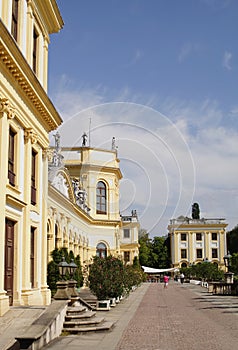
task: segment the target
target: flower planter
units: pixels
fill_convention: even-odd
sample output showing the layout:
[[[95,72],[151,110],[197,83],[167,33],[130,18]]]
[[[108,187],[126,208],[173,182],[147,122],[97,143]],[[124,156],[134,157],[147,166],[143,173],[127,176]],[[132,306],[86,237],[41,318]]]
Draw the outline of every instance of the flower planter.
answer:
[[[112,307],[116,306],[116,298],[110,298],[110,306]]]
[[[97,310],[101,310],[105,311],[106,310],[110,310],[110,300],[98,300],[97,303]]]

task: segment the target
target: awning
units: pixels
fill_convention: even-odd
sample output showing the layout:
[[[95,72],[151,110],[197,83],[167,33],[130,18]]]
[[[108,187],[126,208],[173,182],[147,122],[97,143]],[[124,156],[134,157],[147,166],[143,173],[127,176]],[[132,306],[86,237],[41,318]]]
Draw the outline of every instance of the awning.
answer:
[[[159,269],[148,267],[142,266],[143,269],[145,273],[151,273],[149,274],[156,273],[172,272],[180,271],[179,270],[178,268]]]

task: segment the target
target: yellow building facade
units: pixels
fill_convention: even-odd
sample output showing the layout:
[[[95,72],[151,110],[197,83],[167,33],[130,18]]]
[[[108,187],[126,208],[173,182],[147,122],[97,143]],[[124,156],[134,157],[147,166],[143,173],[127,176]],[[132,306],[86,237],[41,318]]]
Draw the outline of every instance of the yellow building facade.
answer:
[[[0,316],[8,310],[9,305],[33,305],[50,303],[50,292],[47,286],[47,213],[48,165],[47,152],[49,144],[49,132],[57,128],[62,121],[47,95],[47,80],[49,35],[58,31],[62,28],[63,24],[56,2],[52,0],[0,0],[0,169],[0,304]]]
[[[96,149],[86,146],[60,149],[59,144],[56,143],[55,148],[51,148],[51,154],[49,164],[48,216],[48,260],[52,260],[50,254],[54,249],[63,247],[73,251],[75,256],[79,255],[82,265],[86,265],[90,263],[90,259],[96,255],[103,257],[111,254],[121,258],[126,262],[132,263],[134,257],[138,256],[139,250],[138,238],[139,224],[138,220],[136,216],[130,226],[127,238],[125,240],[124,233],[125,222],[120,214],[119,205],[119,183],[122,176],[116,150]],[[124,254],[125,242],[128,244],[126,250],[130,253]],[[59,140],[59,135],[54,136]]]
[[[175,219],[170,220],[170,224],[168,226],[171,248],[171,253],[172,267],[187,267],[191,264],[201,263],[203,261],[209,261],[216,264],[220,267],[224,269],[224,262],[223,257],[227,254],[226,235],[226,229],[227,225],[224,219],[220,218],[214,219],[194,219],[182,216]]]
[[[138,238],[140,227],[140,225],[138,219],[136,210],[132,210],[131,215],[125,215],[121,216],[122,224],[121,228],[120,241],[120,253],[123,258],[123,261],[128,264],[132,264],[135,258],[139,256],[139,249]]]
[[[51,259],[51,252],[56,248],[65,247],[80,256],[81,264],[87,264],[94,255],[102,256],[111,254],[122,258],[126,262],[132,263],[134,257],[138,256],[138,239],[139,221],[133,213],[131,223],[125,222],[120,214],[119,203],[119,183],[122,176],[115,146],[110,150],[90,148],[85,144],[78,148],[60,149],[59,133],[55,133],[55,147],[49,147],[49,133],[57,129],[63,121],[47,95],[48,61],[48,50],[51,34],[60,31],[63,26],[63,21],[55,0],[0,0],[0,182],[0,317],[8,310],[11,305],[48,305],[51,301],[51,293],[47,285],[47,264]]]

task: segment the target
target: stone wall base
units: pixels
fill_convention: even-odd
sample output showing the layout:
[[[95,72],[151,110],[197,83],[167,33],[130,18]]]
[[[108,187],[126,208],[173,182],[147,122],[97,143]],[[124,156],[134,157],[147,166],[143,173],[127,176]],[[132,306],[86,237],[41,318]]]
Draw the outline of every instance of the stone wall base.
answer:
[[[9,306],[9,297],[7,296],[5,292],[1,292],[3,293],[0,293],[0,316],[2,316],[8,311],[10,307]]]

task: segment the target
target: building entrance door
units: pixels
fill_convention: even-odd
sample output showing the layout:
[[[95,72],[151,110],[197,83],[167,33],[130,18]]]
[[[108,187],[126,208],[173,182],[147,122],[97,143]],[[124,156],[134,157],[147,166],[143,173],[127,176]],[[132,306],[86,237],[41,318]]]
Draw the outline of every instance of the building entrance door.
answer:
[[[7,294],[9,297],[9,305],[13,305],[13,286],[14,258],[14,228],[15,222],[14,222],[10,220],[6,219],[5,228],[5,273],[4,288],[7,292]]]

